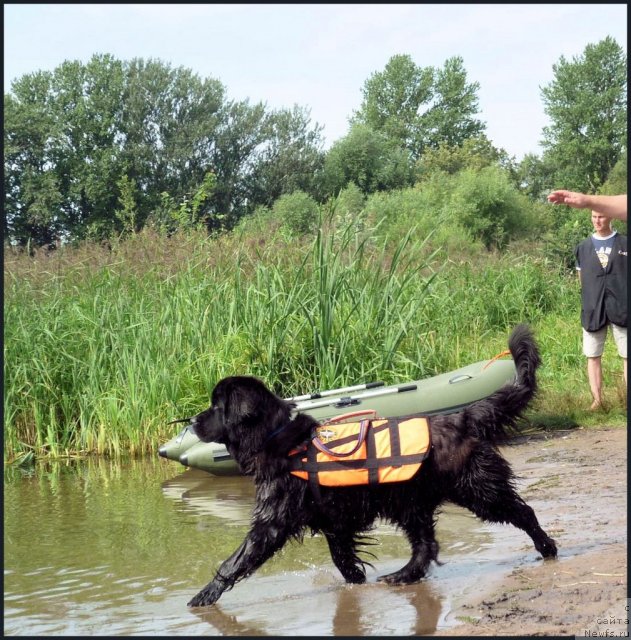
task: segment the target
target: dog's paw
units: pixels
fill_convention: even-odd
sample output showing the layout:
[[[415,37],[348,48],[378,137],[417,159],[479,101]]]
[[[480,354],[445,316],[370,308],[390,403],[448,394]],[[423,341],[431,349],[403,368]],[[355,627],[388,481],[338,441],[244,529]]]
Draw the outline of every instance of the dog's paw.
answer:
[[[366,577],[365,573],[362,569],[358,568],[354,568],[353,570],[346,570],[343,576],[346,582],[350,584],[362,584],[366,582]]]
[[[377,582],[384,582],[390,585],[398,585],[411,584],[417,582],[422,579],[423,575],[416,576],[412,576],[406,571],[401,570],[396,572],[377,577]]]
[[[539,546],[537,549],[544,559],[553,559],[557,557],[557,550],[556,543],[550,537],[546,542]]]
[[[217,602],[223,592],[211,584],[202,590],[186,604],[187,606],[192,607],[210,606]]]

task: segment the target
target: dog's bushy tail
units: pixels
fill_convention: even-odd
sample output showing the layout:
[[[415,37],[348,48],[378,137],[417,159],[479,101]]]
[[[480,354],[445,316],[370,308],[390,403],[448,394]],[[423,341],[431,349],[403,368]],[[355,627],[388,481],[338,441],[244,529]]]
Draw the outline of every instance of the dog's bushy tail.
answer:
[[[514,431],[516,422],[537,392],[536,371],[541,362],[538,348],[528,324],[519,324],[513,330],[509,339],[508,345],[516,367],[516,377],[514,381],[506,384],[486,398],[471,404],[463,412],[463,425],[469,434],[491,442],[500,442],[506,439],[511,431]]]

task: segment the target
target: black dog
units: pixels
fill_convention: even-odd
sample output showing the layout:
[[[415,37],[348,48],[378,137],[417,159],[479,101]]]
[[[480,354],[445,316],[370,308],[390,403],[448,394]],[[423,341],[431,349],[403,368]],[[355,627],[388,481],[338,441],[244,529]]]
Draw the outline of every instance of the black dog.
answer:
[[[213,580],[189,602],[189,606],[203,606],[215,603],[224,591],[251,574],[292,538],[301,540],[305,531],[320,532],[326,537],[334,563],[348,583],[364,583],[366,562],[358,557],[358,548],[378,517],[400,526],[410,542],[412,553],[410,560],[401,570],[378,578],[390,584],[406,584],[418,581],[425,576],[431,561],[437,561],[438,547],[434,534],[435,512],[446,500],[465,507],[486,521],[513,524],[531,537],[538,552],[546,559],[557,555],[556,543],[541,529],[534,512],[515,491],[512,469],[494,445],[504,439],[536,392],[536,369],[540,363],[538,350],[528,326],[520,325],[513,330],[508,343],[518,372],[515,382],[506,384],[490,396],[452,414],[433,416],[429,419],[432,449],[413,479],[404,482],[336,488],[322,486],[316,500],[307,482],[290,474],[288,452],[310,439],[317,422],[308,415],[292,412],[293,406],[268,390],[263,383],[253,377],[229,377],[220,381],[212,391],[212,407],[191,419],[192,428],[202,441],[224,443],[244,473],[255,476],[256,496],[251,528],[242,544],[220,567]]]

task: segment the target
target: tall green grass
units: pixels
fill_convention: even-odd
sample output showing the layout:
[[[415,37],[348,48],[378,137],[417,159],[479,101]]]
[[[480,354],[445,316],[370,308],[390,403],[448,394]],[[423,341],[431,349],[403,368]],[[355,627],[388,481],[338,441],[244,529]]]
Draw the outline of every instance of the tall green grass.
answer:
[[[268,235],[231,234],[212,239],[194,232],[166,238],[146,231],[109,248],[88,245],[30,257],[8,251],[5,256],[4,357],[5,458],[11,459],[28,450],[57,457],[92,452],[115,456],[153,451],[174,433],[166,421],[198,411],[208,403],[213,384],[228,374],[257,374],[283,396],[378,379],[388,383],[432,376],[494,355],[504,349],[512,325],[525,320],[535,326],[542,352],[540,413],[553,413],[560,404],[571,419],[582,416],[580,407],[589,403],[580,344],[577,285],[574,279],[535,253],[460,252],[461,260],[450,260],[433,244],[431,234],[418,237],[413,228],[401,238],[385,241],[373,231],[358,235],[353,224],[337,228],[332,223],[313,238],[298,241],[270,231]],[[619,361],[610,349],[605,353],[605,386],[616,387]],[[622,402],[615,399],[617,409],[607,419],[624,420]]]

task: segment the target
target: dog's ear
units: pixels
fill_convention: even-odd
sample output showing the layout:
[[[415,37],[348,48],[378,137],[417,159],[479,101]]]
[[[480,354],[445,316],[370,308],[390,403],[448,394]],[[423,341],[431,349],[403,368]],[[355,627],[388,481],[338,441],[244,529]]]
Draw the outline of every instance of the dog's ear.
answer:
[[[269,411],[269,407],[275,404],[271,400],[273,395],[259,379],[248,376],[235,376],[225,378],[217,384],[212,395],[212,404],[219,407],[223,412],[227,424],[237,424],[246,421],[255,421],[262,420]]]
[[[254,408],[249,394],[239,385],[232,384],[228,387],[222,395],[221,401],[223,406],[223,409],[227,422],[232,423],[240,422],[253,414]]]

